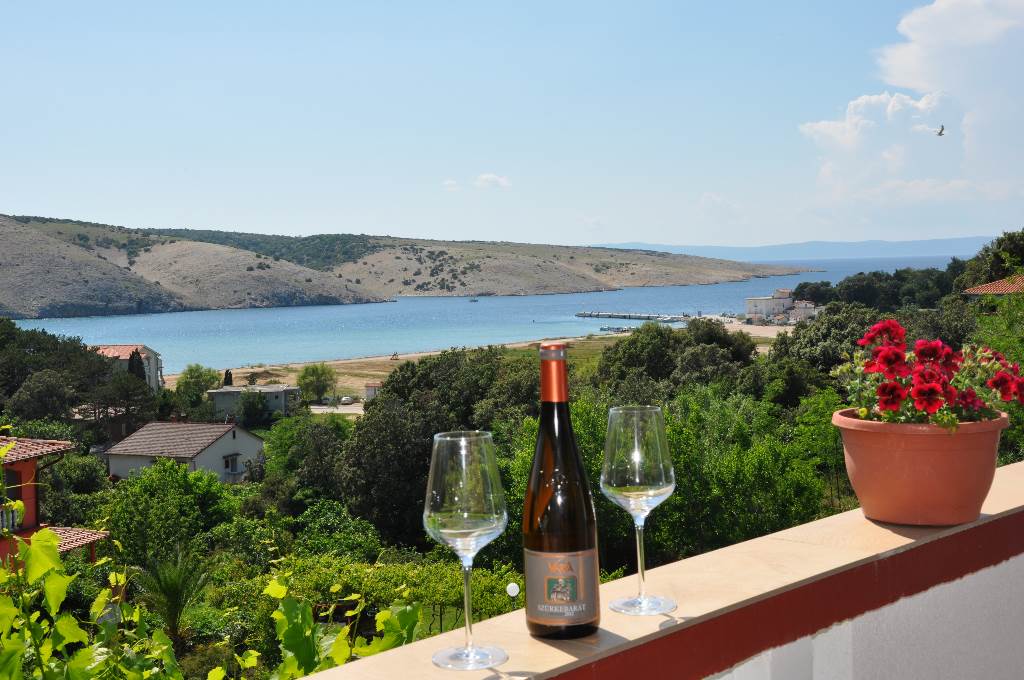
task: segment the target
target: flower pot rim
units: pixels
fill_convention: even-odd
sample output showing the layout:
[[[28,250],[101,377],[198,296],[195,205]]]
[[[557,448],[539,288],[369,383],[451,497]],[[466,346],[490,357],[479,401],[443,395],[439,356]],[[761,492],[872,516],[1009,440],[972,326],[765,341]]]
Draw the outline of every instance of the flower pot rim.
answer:
[[[841,429],[907,435],[947,435],[957,433],[975,433],[986,432],[994,430],[1000,431],[1009,427],[1009,417],[1007,413],[1000,411],[997,418],[980,421],[960,423],[954,432],[943,427],[929,423],[890,423],[878,421],[861,419],[856,414],[857,408],[846,408],[834,412],[832,419],[832,424]]]

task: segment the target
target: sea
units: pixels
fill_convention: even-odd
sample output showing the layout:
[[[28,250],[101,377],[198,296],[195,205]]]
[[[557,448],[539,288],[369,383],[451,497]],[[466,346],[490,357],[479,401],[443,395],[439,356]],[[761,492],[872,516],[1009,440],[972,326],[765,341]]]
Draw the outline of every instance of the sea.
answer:
[[[466,297],[401,297],[391,303],[220,310],[131,315],[19,320],[17,325],[80,338],[87,344],[145,344],[161,354],[165,374],[176,374],[191,362],[221,369],[260,364],[274,364],[385,355],[599,333],[604,326],[636,326],[634,321],[575,317],[578,312],[621,312],[695,316],[743,313],[746,297],[771,294],[775,288],[792,288],[802,281],[836,281],[859,272],[933,267],[944,268],[950,257],[811,260],[776,262],[814,270],[798,274],[703,285],[626,288],[617,291],[544,295],[479,297],[475,303]]]

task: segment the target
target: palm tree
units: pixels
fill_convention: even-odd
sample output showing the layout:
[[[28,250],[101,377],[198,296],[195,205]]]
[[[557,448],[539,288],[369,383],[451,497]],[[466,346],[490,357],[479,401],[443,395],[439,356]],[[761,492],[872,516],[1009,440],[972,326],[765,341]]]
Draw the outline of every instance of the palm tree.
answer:
[[[179,548],[175,557],[161,560],[151,560],[147,566],[140,571],[137,581],[142,590],[141,600],[164,620],[167,633],[176,648],[180,648],[182,641],[181,624],[184,613],[200,596],[209,579],[209,573],[205,567],[194,559],[192,555]]]

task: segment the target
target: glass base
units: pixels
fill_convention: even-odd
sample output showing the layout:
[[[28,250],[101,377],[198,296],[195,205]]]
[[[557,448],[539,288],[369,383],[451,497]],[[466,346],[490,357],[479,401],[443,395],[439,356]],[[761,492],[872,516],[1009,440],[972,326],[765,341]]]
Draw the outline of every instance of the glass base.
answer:
[[[463,647],[456,647],[439,650],[432,657],[433,663],[438,667],[455,670],[475,670],[491,668],[507,661],[508,657],[507,653],[499,647],[493,646],[474,646],[469,648]]]
[[[673,599],[648,595],[642,598],[638,597],[623,598],[612,601],[609,606],[611,610],[624,614],[644,616],[664,614],[672,612],[678,607]]]

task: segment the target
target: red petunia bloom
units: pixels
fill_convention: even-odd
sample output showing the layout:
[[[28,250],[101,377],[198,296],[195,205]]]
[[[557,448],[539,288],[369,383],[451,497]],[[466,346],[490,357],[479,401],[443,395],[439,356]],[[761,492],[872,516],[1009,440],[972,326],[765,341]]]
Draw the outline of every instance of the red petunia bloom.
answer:
[[[872,348],[872,359],[866,361],[864,369],[865,373],[882,373],[889,380],[910,375],[911,369],[906,363],[906,357],[903,351],[894,346],[884,345]]]
[[[876,341],[880,341],[883,346],[892,346],[902,350],[906,350],[906,345],[905,341],[906,333],[905,329],[895,319],[887,319],[874,324],[871,328],[862,338],[857,341],[858,345],[863,347],[871,345]]]
[[[908,390],[900,384],[896,382],[887,382],[879,385],[876,389],[876,393],[879,398],[878,403],[879,410],[883,411],[887,410],[898,411],[908,394]]]
[[[916,360],[920,363],[929,364],[939,364],[949,359],[953,353],[951,348],[947,347],[941,340],[935,340],[931,341],[923,340],[917,340],[915,344],[914,352]]]
[[[930,365],[918,364],[913,368],[913,380],[915,384],[926,383],[943,383],[947,380],[945,375],[937,369]]]
[[[999,371],[994,377],[987,381],[987,386],[998,391],[999,391],[1001,400],[1006,401],[1011,401],[1014,397],[1017,390],[1017,379],[1012,375],[1005,371]]]
[[[914,404],[916,408],[929,414],[933,414],[942,407],[944,402],[943,397],[943,386],[937,383],[922,383],[914,386],[911,391],[911,395],[914,399]]]
[[[967,410],[976,411],[985,407],[985,402],[977,396],[975,390],[971,388],[967,388],[964,390],[960,391],[957,397],[957,404]]]

